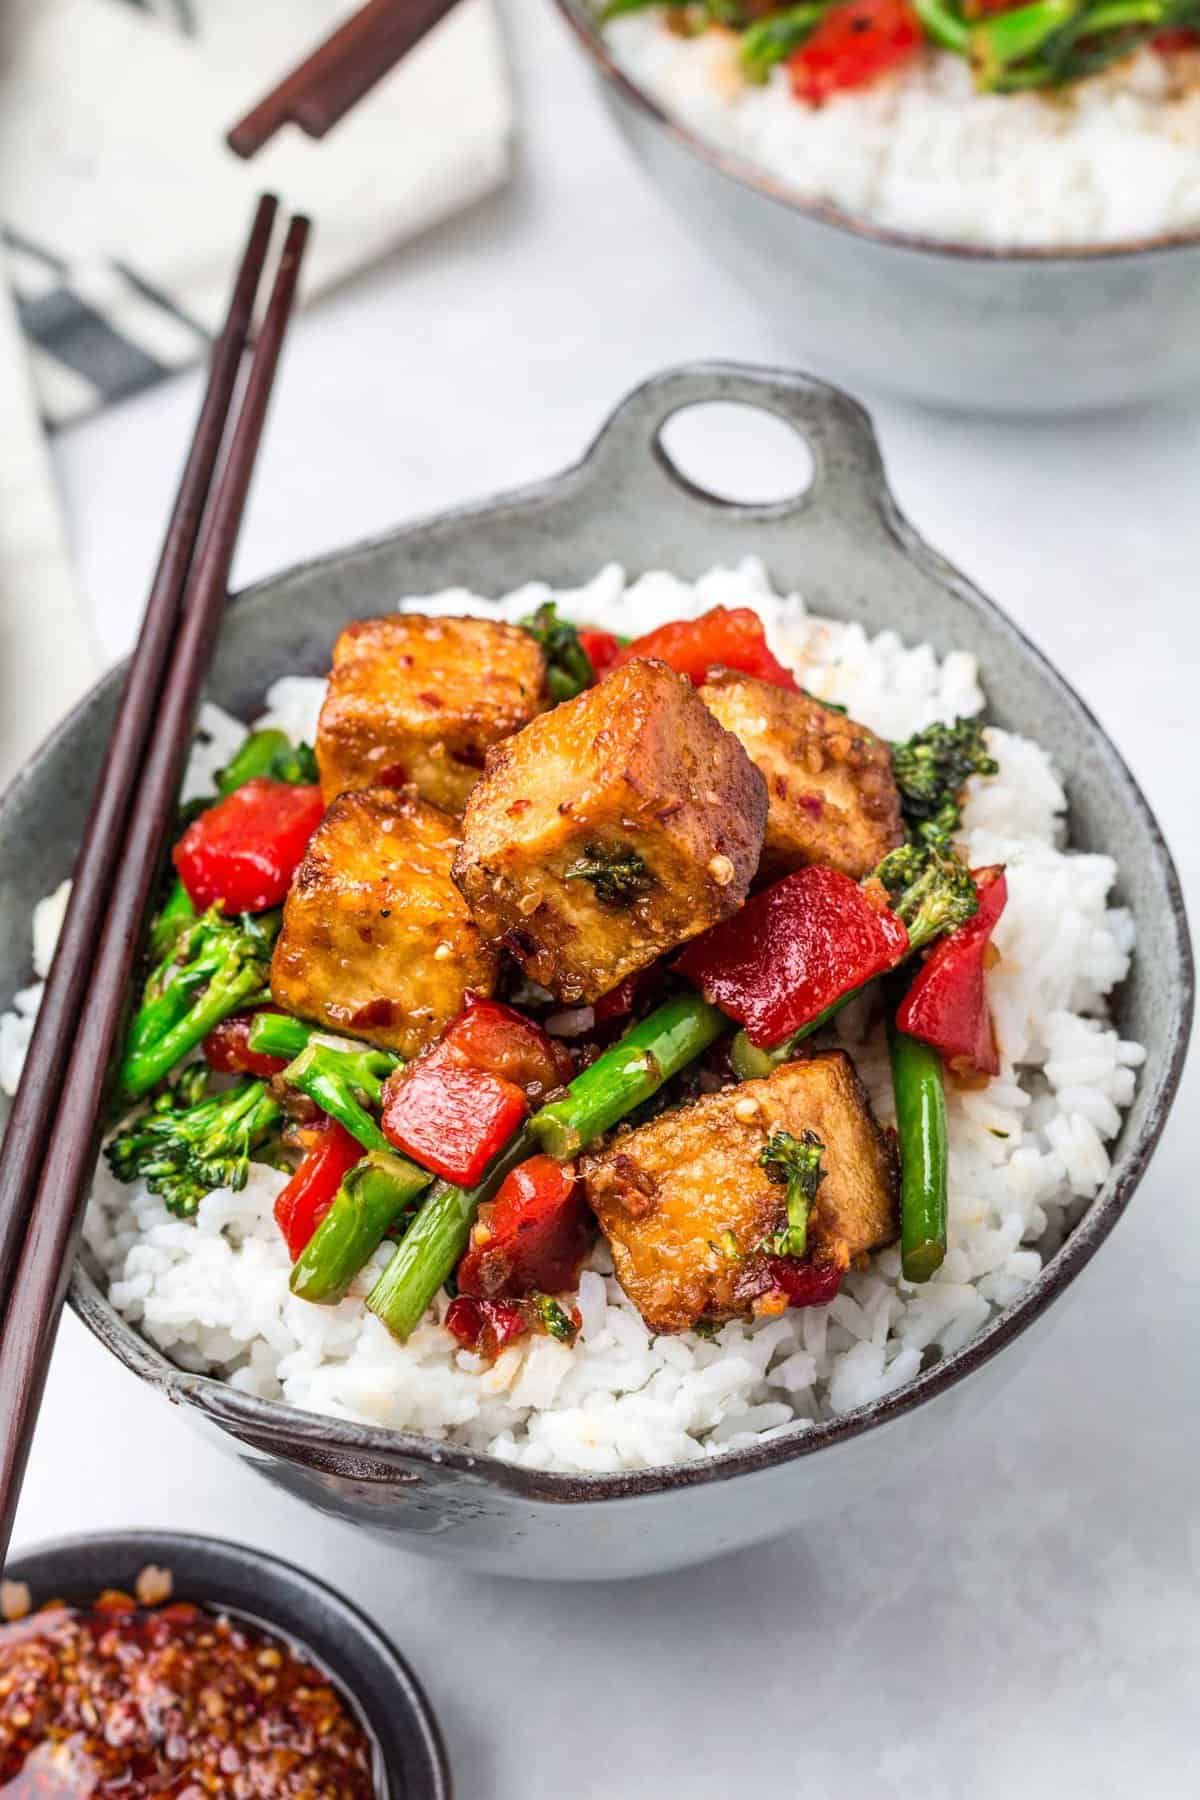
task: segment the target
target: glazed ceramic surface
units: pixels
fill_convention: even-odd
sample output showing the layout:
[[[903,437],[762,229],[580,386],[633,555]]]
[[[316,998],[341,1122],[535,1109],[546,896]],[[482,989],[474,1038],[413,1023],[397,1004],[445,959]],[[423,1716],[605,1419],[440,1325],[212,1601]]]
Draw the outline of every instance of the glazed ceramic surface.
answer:
[[[1051,751],[1068,788],[1074,843],[1111,852],[1121,863],[1120,898],[1137,918],[1138,956],[1115,1004],[1121,1034],[1143,1040],[1150,1053],[1114,1151],[1112,1174],[1075,1232],[1024,1298],[963,1349],[877,1405],[710,1462],[593,1480],[520,1469],[443,1444],[305,1414],[176,1369],[113,1312],[85,1263],[76,1268],[71,1303],[94,1334],[127,1366],[267,1477],[317,1507],[433,1553],[499,1572],[535,1576],[611,1578],[683,1566],[835,1513],[879,1480],[894,1456],[913,1457],[1006,1376],[1129,1203],[1161,1130],[1179,1078],[1191,1019],[1192,981],[1186,922],[1174,867],[1148,806],[1112,744],[1075,694],[1013,625],[916,536],[889,496],[869,419],[845,394],[800,375],[709,364],[665,372],[620,404],[582,463],[552,482],[434,519],[291,571],[244,594],[233,604],[211,681],[212,697],[242,717],[253,717],[271,680],[286,672],[323,674],[337,630],[349,619],[393,609],[400,599],[459,584],[496,596],[533,577],[573,587],[614,559],[634,573],[660,566],[691,577],[752,552],[761,556],[780,591],[801,590],[812,610],[978,655],[992,721],[1035,737]],[[110,675],[60,728],[0,805],[0,1002],[28,981],[30,908],[68,872],[117,689]],[[659,442],[664,423],[680,408],[716,400],[756,404],[792,424],[807,440],[815,463],[812,487],[791,502],[736,506],[694,489],[675,472]]]
[[[367,1618],[330,1588],[292,1565],[253,1549],[193,1534],[162,1532],[80,1535],[29,1548],[10,1558],[3,1572],[7,1578],[28,1583],[35,1607],[55,1598],[87,1607],[105,1587],[133,1593],[140,1573],[148,1564],[171,1572],[174,1598],[251,1619],[292,1643],[332,1676],[356,1706],[375,1743],[378,1800],[451,1800],[451,1781],[439,1732],[425,1696],[407,1664]]]
[[[696,232],[728,271],[745,282],[772,317],[794,319],[797,354],[820,356],[841,375],[954,410],[1050,414],[1093,409],[1177,392],[1200,381],[1200,333],[1195,330],[1194,297],[1200,274],[1200,233],[1079,251],[1005,251],[914,237],[798,198],[778,179],[712,144],[673,117],[616,65],[594,25],[591,0],[555,0],[599,76],[609,109],[646,173],[661,187],[675,215]]]

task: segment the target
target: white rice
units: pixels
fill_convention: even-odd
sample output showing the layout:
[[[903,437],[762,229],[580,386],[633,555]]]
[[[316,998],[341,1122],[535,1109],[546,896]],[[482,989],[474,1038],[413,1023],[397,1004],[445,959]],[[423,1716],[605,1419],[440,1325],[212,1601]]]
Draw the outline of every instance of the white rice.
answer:
[[[434,1315],[401,1347],[361,1304],[388,1251],[383,1248],[338,1308],[316,1308],[289,1295],[289,1262],[270,1210],[284,1176],[257,1165],[245,1190],[206,1196],[194,1221],[173,1220],[159,1200],[100,1171],[86,1239],[110,1279],[113,1305],[184,1368],[221,1372],[238,1388],[325,1414],[418,1432],[539,1468],[603,1473],[701,1459],[859,1406],[910,1382],[928,1358],[953,1352],[1026,1289],[1109,1170],[1108,1150],[1144,1054],[1106,1024],[1105,997],[1127,971],[1134,935],[1129,913],[1107,903],[1117,869],[1110,858],[1064,848],[1064,796],[1047,757],[1034,743],[995,729],[988,736],[1000,775],[974,784],[965,815],[964,848],[972,864],[1007,863],[1010,900],[995,937],[1002,958],[988,978],[1004,1069],[980,1091],[950,1089],[951,1211],[949,1255],[934,1281],[915,1289],[901,1279],[897,1250],[881,1252],[829,1306],[721,1329],[716,1338],[652,1337],[613,1279],[601,1247],[578,1291],[583,1328],[574,1350],[541,1335],[506,1350],[491,1368],[457,1346]],[[758,608],[779,654],[799,667],[805,686],[892,738],[983,705],[972,655],[904,646],[892,631],[869,640],[861,627],[807,618],[798,598],[780,600],[755,561],[687,583],[657,572],[630,584],[615,566],[558,602],[576,619],[637,630],[720,603]],[[268,692],[268,721],[311,741],[324,687],[320,681],[285,678]],[[878,1038],[862,1041],[862,1009],[846,1009],[838,1025],[885,1120],[893,1114],[885,1048]],[[38,989],[28,990],[0,1026],[1,1077],[11,1091]],[[196,764],[223,762],[244,728],[208,708]],[[44,974],[62,889],[35,920],[37,971]],[[425,610],[490,612],[487,604],[460,590],[416,602]],[[519,619],[550,592],[534,585],[501,603],[505,615]]]
[[[816,107],[793,98],[786,69],[778,67],[765,87],[747,84],[740,75],[735,35],[715,30],[691,39],[671,34],[655,13],[615,19],[607,29],[612,49],[631,76],[700,136],[760,167],[803,195],[892,228],[952,241],[1014,247],[1097,244],[1200,228],[1200,54],[1162,56],[1147,47],[1100,75],[1053,95],[977,93],[965,58],[932,49],[866,89],[839,94]]]

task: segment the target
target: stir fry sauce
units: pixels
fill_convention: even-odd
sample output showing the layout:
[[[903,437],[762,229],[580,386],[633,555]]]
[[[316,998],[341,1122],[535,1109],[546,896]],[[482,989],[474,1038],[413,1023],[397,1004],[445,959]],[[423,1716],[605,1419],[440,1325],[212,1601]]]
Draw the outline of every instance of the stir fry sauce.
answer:
[[[53,1604],[15,1624],[0,1627],[0,1795],[5,1800],[71,1800],[171,1796],[175,1800],[203,1800],[215,1794],[230,1800],[373,1800],[373,1746],[348,1702],[324,1674],[287,1645],[246,1623],[179,1603],[148,1610],[124,1593],[108,1592],[88,1611]]]

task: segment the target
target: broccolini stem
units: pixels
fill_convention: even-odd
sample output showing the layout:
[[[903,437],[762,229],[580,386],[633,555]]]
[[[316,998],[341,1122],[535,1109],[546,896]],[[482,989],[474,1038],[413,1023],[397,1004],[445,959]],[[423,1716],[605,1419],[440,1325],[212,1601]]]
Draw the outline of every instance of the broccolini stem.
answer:
[[[1030,4],[993,14],[971,26],[969,51],[977,86],[984,91],[994,88],[1008,70],[1033,56],[1076,17],[1082,8],[1083,0],[1033,0]]]
[[[941,47],[964,56],[968,54],[970,43],[970,28],[960,15],[942,0],[914,0],[914,6],[923,28],[930,40]]]
[[[362,1104],[359,1094],[371,1105],[379,1104],[384,1080],[401,1065],[399,1058],[378,1050],[342,1051],[318,1040],[310,1042],[282,1074],[281,1079],[309,1097],[321,1109],[336,1120],[369,1151],[391,1152],[392,1148],[369,1111]]]
[[[291,750],[290,740],[282,730],[265,729],[250,733],[227,765],[218,771],[215,777],[215,785],[221,797],[226,797],[251,780],[269,776],[275,757]]]
[[[541,1148],[528,1123],[493,1161],[479,1184],[468,1191],[441,1181],[436,1182],[367,1299],[367,1306],[401,1341],[409,1337],[464,1254],[478,1207],[493,1197],[508,1174]]]
[[[312,1303],[331,1305],[339,1303],[392,1226],[403,1219],[432,1179],[429,1172],[393,1152],[372,1151],[348,1172],[330,1208],[291,1271],[291,1292]]]
[[[793,53],[808,37],[828,9],[831,0],[810,0],[810,3],[791,6],[751,24],[742,34],[739,52],[741,67],[747,79],[755,83],[765,83],[774,67]]]
[[[541,1109],[529,1123],[539,1147],[559,1160],[567,1160],[660,1089],[663,1083],[692,1061],[729,1028],[727,1016],[691,991],[668,1000],[637,1025],[571,1082],[564,1097]]]
[[[925,1282],[940,1268],[946,1254],[948,1214],[948,1123],[941,1058],[935,1050],[897,1030],[894,1021],[894,1008],[889,1005],[889,1038],[901,1165],[901,1247],[903,1275],[911,1282]]]
[[[256,1013],[249,1028],[248,1046],[254,1053],[286,1057],[290,1061],[298,1057],[307,1046],[317,1028],[289,1015],[272,1012]]]
[[[777,1045],[765,1049],[751,1043],[744,1029],[737,1032],[730,1045],[730,1060],[736,1074],[743,1080],[768,1077],[776,1068],[793,1059],[801,1043],[826,1024],[846,1005],[871,984],[864,983],[841,996],[828,1007]]]
[[[253,963],[241,967],[231,979],[214,978],[187,1011],[161,1035],[125,1056],[118,1075],[118,1092],[124,1101],[136,1100],[149,1092],[218,1024],[231,1013],[247,1005],[262,994],[263,971]]]
[[[157,963],[168,953],[182,929],[196,918],[195,908],[181,881],[176,875],[167,899],[155,918],[151,927],[148,947],[151,958]]]

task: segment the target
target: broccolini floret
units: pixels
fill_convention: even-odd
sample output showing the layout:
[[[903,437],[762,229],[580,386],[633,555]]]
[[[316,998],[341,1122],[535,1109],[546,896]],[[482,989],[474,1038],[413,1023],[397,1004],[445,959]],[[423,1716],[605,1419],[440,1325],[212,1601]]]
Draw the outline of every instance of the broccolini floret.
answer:
[[[893,775],[900,793],[902,814],[911,833],[917,837],[952,835],[960,826],[963,789],[971,775],[995,775],[999,766],[986,750],[983,722],[977,717],[957,719],[951,726],[938,722],[892,748]]]
[[[251,1152],[259,1149],[276,1135],[283,1112],[264,1081],[248,1080],[215,1094],[209,1094],[208,1069],[202,1063],[190,1066],[154,1100],[149,1110],[120,1129],[104,1153],[114,1176],[125,1184],[140,1179],[179,1217],[192,1217],[204,1195],[220,1187],[240,1191],[246,1184]]]
[[[216,906],[198,917],[181,918],[147,979],[129,1030],[117,1080],[118,1097],[126,1102],[143,1097],[191,1053],[213,1027],[235,1011],[268,998],[270,954],[281,922],[278,912],[227,919]],[[163,943],[156,924],[151,930],[152,955]]]
[[[825,1173],[820,1164],[824,1143],[810,1130],[806,1130],[800,1139],[784,1130],[773,1132],[757,1161],[772,1180],[786,1185],[787,1225],[775,1234],[764,1247],[771,1254],[796,1258],[802,1258],[806,1252],[808,1219]]]
[[[294,745],[282,730],[270,728],[250,733],[228,764],[216,774],[215,783],[219,795],[224,798],[253,779],[267,779],[294,785],[312,785],[319,780],[313,747],[303,742]]]
[[[595,674],[591,661],[580,639],[578,630],[570,621],[560,618],[555,602],[544,602],[535,614],[521,621],[522,627],[533,636],[542,650],[546,660],[546,691],[556,703],[572,698],[595,683]]]
[[[938,936],[956,929],[974,915],[978,907],[978,893],[970,871],[956,853],[949,837],[932,837],[926,841],[906,844],[889,853],[878,866],[875,874],[887,890],[893,910],[907,927],[911,949],[917,950]]]

